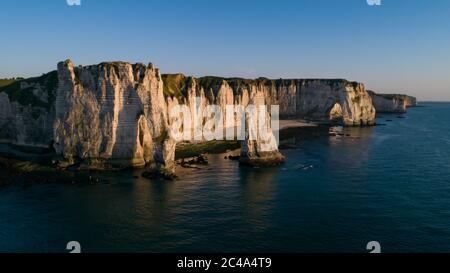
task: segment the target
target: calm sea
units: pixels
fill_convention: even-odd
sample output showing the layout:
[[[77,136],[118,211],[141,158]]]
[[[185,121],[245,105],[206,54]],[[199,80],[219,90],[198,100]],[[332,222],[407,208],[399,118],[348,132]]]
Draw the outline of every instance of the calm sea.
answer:
[[[283,151],[287,158],[287,164],[276,168],[240,168],[236,162],[223,159],[223,155],[210,156],[210,165],[201,169],[180,169],[180,179],[172,182],[152,181],[139,177],[140,171],[102,174],[104,181],[97,184],[16,184],[0,188],[0,251],[29,252],[66,252],[67,241],[79,241],[84,252],[331,252],[367,252],[366,245],[369,241],[379,241],[383,252],[450,252],[450,103],[422,103],[423,107],[413,108],[402,119],[395,115],[382,115],[377,121],[387,125],[370,128],[345,128],[342,136],[325,136],[312,139],[293,139],[289,149]]]

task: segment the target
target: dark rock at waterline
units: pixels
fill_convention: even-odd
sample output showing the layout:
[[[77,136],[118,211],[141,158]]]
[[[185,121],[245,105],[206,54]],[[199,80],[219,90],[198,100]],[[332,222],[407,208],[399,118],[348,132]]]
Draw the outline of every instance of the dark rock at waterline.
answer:
[[[228,155],[230,156],[225,156],[224,158],[229,160],[236,161],[240,160],[241,156],[239,155]]]
[[[177,179],[177,177],[173,172],[162,170],[146,170],[142,175],[142,177],[149,179],[161,179],[169,181],[173,181],[173,180]]]
[[[285,162],[285,158],[281,153],[277,152],[265,152],[267,153],[262,153],[257,157],[245,157],[241,155],[240,159],[239,161],[240,165],[246,166],[257,167],[272,167],[280,165],[284,163]]]
[[[192,164],[181,164],[181,167],[189,169],[202,169],[196,165]]]
[[[177,164],[185,168],[199,168],[195,165],[208,165],[208,159],[206,155],[201,154],[201,155],[194,157],[187,158],[181,159],[177,161]]]
[[[74,166],[76,164],[71,163],[67,161],[57,161],[59,162],[55,162],[54,165],[55,165],[57,170],[65,170],[69,169],[69,168]]]
[[[24,185],[33,184],[49,183],[66,184],[97,184],[105,181],[91,172],[85,171],[73,171],[59,170],[51,165],[45,165],[34,162],[0,157],[0,185],[4,185],[18,183],[23,183]]]

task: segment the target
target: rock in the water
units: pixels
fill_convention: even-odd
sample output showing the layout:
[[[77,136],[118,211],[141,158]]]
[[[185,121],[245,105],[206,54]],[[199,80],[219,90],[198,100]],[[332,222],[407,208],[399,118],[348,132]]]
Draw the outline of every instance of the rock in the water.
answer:
[[[170,170],[161,169],[157,170],[153,169],[151,169],[146,171],[141,175],[145,178],[150,179],[162,179],[170,181],[174,180],[178,178],[174,172]]]
[[[230,156],[225,156],[225,160],[226,159],[234,161],[240,160],[241,156],[239,155],[228,155]]]
[[[194,157],[184,158],[178,161],[180,162],[177,162],[181,165],[193,165],[195,164],[206,165],[208,164],[208,160],[207,156],[202,154],[203,155],[196,156]]]
[[[276,166],[284,163],[285,161],[285,157],[278,151],[274,151],[270,152],[261,152],[257,154],[245,155],[240,157],[239,163],[242,165],[261,167],[267,167]]]

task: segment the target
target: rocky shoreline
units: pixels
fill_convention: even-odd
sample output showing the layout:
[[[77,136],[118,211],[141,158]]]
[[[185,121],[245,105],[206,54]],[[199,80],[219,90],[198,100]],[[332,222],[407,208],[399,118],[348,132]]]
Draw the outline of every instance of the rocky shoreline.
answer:
[[[36,78],[18,79],[0,88],[0,141],[19,147],[45,148],[54,151],[55,155],[49,164],[61,170],[117,170],[129,168],[146,168],[149,175],[159,173],[164,177],[176,176],[177,157],[197,156],[211,150],[226,150],[240,148],[239,159],[242,165],[265,166],[280,164],[285,160],[272,136],[265,141],[249,139],[246,125],[246,139],[239,142],[210,143],[205,140],[187,143],[176,141],[170,129],[175,122],[170,116],[171,110],[180,105],[186,106],[192,114],[198,110],[204,111],[208,106],[216,105],[226,114],[226,106],[279,105],[279,116],[290,119],[281,124],[283,129],[299,126],[311,126],[311,121],[327,124],[338,124],[346,126],[375,126],[376,105],[374,95],[366,90],[363,84],[340,79],[297,79],[273,80],[265,78],[252,79],[209,77],[196,78],[178,74],[162,75],[154,65],[134,64],[123,62],[108,62],[87,66],[76,66],[69,60],[58,63],[58,69]],[[390,97],[383,95],[383,99],[398,99],[397,95]],[[234,127],[243,122],[236,118]],[[194,134],[186,130],[181,133]],[[270,120],[270,113],[265,117]]]
[[[36,182],[37,183],[92,184],[101,182],[102,173],[122,171],[126,169],[104,168],[94,168],[90,165],[83,163],[74,164],[63,168],[54,161],[55,154],[38,155],[33,153],[25,153],[21,150],[16,153],[11,152],[7,154],[0,152],[0,186],[3,186],[21,182],[25,184]],[[277,165],[283,162],[285,158],[280,158],[272,163],[268,163],[264,161],[256,163],[246,163],[241,161],[240,148],[240,143],[232,141],[213,142],[209,143],[193,144],[188,143],[180,145],[175,163],[177,168],[182,168],[194,170],[208,165],[208,154],[223,154],[225,159],[236,161],[236,164],[240,164],[252,167],[256,167],[263,166],[268,167]],[[282,128],[280,132],[281,139],[288,138],[292,136],[291,132],[295,132],[295,135],[309,136],[311,137],[328,136],[329,126],[317,126],[312,124],[305,126],[301,124],[296,124],[299,126],[294,126],[287,128]],[[143,169],[142,176],[152,180],[158,179],[169,180],[181,179],[173,172],[165,172]],[[33,160],[26,160],[32,156]],[[290,147],[280,147],[283,149]]]
[[[0,156],[0,186],[3,186],[21,183],[24,185],[31,184],[49,183],[70,184],[86,183],[91,184],[98,183],[101,181],[100,176],[97,176],[94,172],[80,171],[66,171],[60,170],[53,166],[47,165],[25,160],[16,159]]]

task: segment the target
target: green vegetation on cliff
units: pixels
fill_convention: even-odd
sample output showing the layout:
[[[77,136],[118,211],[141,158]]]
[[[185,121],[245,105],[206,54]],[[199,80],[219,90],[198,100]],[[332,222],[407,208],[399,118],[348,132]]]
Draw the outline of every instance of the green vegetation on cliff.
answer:
[[[289,86],[297,84],[310,84],[313,82],[319,81],[334,88],[341,86],[339,85],[348,86],[352,86],[353,88],[357,88],[359,84],[358,82],[353,82],[342,79],[270,79],[262,77],[254,79],[248,79],[235,77],[229,78],[213,76],[206,76],[197,78],[187,77],[182,74],[163,74],[162,79],[164,83],[164,95],[179,98],[184,96],[186,88],[187,88],[192,80],[195,80],[196,84],[201,87],[206,91],[209,90],[218,91],[225,80],[236,92],[242,88],[248,88],[251,86],[268,86],[278,88],[284,86]]]
[[[0,79],[0,87],[8,86],[9,85],[17,81],[22,80],[24,79],[22,78],[10,78],[8,79]]]
[[[248,79],[235,77],[231,78],[218,77],[212,76],[199,77],[201,78],[196,79],[198,84],[202,87],[207,90],[212,88],[213,89],[218,89],[225,80],[233,89],[238,90],[241,88],[248,88],[251,86],[261,86],[259,85],[268,86],[273,86],[277,87],[290,85],[296,82],[298,80],[281,80],[283,79],[275,80],[269,79],[262,77],[254,79]]]
[[[392,100],[392,99],[401,100],[405,100],[409,98],[414,99],[416,98],[407,95],[401,94],[383,94],[375,93],[374,91],[368,90],[367,91],[368,93],[373,96],[374,95],[387,99]]]
[[[187,84],[187,78],[182,74],[163,74],[165,75],[161,75],[164,85],[164,95],[166,96],[179,98],[183,96],[183,93],[182,93],[185,88]]]
[[[122,67],[128,65],[128,63],[126,62],[116,61],[112,61],[114,62],[103,62],[99,64],[99,67],[106,67],[104,68],[108,69],[112,68],[117,76],[119,76],[120,67]]]
[[[407,98],[407,95],[397,94],[375,94],[377,95],[384,98],[388,99],[392,99],[403,100]]]
[[[11,101],[15,101],[22,105],[27,106],[29,105],[49,109],[55,100],[56,93],[56,89],[58,84],[58,77],[56,71],[52,71],[39,77],[30,78],[26,79],[20,79],[14,80],[7,85],[0,87],[0,92],[5,92],[8,96]],[[48,102],[45,102],[39,99],[33,92],[33,91],[38,85],[48,93]],[[24,88],[24,86],[28,86]]]

